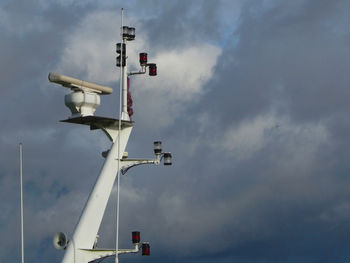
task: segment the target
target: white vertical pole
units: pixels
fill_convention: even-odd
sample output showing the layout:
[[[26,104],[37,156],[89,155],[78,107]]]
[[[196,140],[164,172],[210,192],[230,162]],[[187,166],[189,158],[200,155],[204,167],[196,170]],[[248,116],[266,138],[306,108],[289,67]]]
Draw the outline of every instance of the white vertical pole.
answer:
[[[127,73],[128,64],[127,53],[127,49],[126,47],[125,54],[125,58],[126,56],[125,63],[125,67],[123,67],[123,116],[124,116],[123,120],[130,120],[130,117],[127,110],[127,87],[128,89],[127,80],[128,82]],[[123,45],[125,42],[125,47],[127,43],[127,40],[123,39]]]
[[[120,90],[119,95],[120,99],[119,104],[119,120],[118,127],[119,131],[118,132],[118,160],[117,181],[117,189],[116,220],[116,250],[115,263],[119,263],[118,253],[119,247],[119,210],[120,188],[120,145],[121,141],[120,139],[121,129],[122,107],[122,100],[124,81],[123,82],[124,76],[123,71],[125,70],[123,66],[123,13],[123,7],[121,10],[121,40],[122,38],[121,45],[121,50],[120,71]]]
[[[123,58],[122,54],[123,54],[123,17],[123,8],[121,8],[121,26],[120,30],[121,40],[121,46],[120,65],[120,81],[119,104],[119,120],[121,120],[123,107],[123,95],[124,75]],[[119,123],[120,125],[120,122]],[[119,136],[118,137],[119,139]]]
[[[123,9],[122,7],[121,14],[122,12],[121,25],[121,63],[120,61],[121,67],[121,83],[120,88],[121,86],[122,100],[122,118],[120,119],[128,121],[130,120],[130,118],[127,111],[127,49],[126,47],[127,41],[123,36]],[[122,57],[123,50],[123,46],[125,43],[125,51],[124,49],[125,57],[125,66],[123,66],[123,59],[122,61],[123,55]]]
[[[21,201],[21,249],[22,263],[24,263],[24,224],[23,205],[23,156],[23,147],[22,143],[19,144],[20,154],[20,183]]]

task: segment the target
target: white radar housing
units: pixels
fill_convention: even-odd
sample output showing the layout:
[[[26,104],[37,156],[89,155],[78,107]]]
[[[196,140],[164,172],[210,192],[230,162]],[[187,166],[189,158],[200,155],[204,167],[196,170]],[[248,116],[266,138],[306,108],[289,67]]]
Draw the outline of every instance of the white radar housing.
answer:
[[[71,118],[79,117],[92,116],[93,116],[97,108],[100,104],[100,97],[97,93],[86,91],[75,91],[71,93],[66,95],[65,96],[65,105],[70,109],[72,114]]]
[[[67,76],[52,72],[50,72],[48,76],[49,81],[62,85],[63,87],[70,88],[73,92],[69,94],[65,95],[65,105],[70,109],[72,114],[71,118],[89,116],[93,116],[97,108],[100,104],[100,95],[107,95],[113,92],[112,88],[81,80]]]

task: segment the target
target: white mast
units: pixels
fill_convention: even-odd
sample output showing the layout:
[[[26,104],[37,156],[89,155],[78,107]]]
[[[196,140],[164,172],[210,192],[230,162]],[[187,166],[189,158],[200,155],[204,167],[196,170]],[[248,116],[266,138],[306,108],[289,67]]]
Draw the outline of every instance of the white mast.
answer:
[[[100,129],[105,133],[112,143],[110,149],[102,154],[106,159],[99,176],[82,212],[71,239],[67,242],[66,236],[62,233],[57,233],[53,240],[56,248],[66,250],[62,263],[85,263],[111,256],[115,256],[115,262],[118,263],[118,255],[126,253],[135,253],[139,251],[140,236],[138,231],[133,232],[133,240],[134,248],[130,249],[119,249],[119,228],[120,178],[121,174],[125,174],[131,167],[144,164],[154,164],[159,165],[162,160],[164,160],[164,165],[171,165],[171,154],[162,152],[161,146],[161,142],[154,142],[154,148],[155,158],[151,159],[131,159],[124,155],[125,150],[133,125],[128,114],[127,89],[127,79],[128,75],[142,74],[146,73],[146,67],[149,67],[149,76],[156,76],[156,64],[147,64],[147,53],[140,53],[140,60],[141,70],[138,72],[127,72],[127,41],[135,40],[135,28],[123,26],[123,8],[121,11],[121,30],[122,42],[117,44],[117,53],[121,55],[117,57],[117,66],[121,66],[119,119],[115,119],[95,116],[93,115],[100,102],[100,95],[104,95],[112,93],[112,89],[108,87],[96,84],[54,73],[49,73],[49,80],[65,87],[70,88],[73,92],[65,96],[65,100],[66,106],[68,106],[72,113],[71,117],[62,121],[70,123],[88,125],[91,130]],[[117,176],[117,202],[116,245],[115,249],[103,249],[97,248],[97,243],[98,231],[116,178]],[[143,243],[142,246],[143,255],[149,255],[149,243]]]

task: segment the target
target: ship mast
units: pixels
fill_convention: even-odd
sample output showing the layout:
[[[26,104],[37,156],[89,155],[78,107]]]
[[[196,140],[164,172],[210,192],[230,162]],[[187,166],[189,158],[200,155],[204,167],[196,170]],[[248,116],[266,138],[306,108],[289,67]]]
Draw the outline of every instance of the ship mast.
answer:
[[[55,73],[49,73],[49,81],[59,84],[73,91],[65,96],[65,104],[71,111],[72,115],[67,119],[61,122],[86,125],[92,130],[101,129],[111,141],[111,148],[101,154],[106,159],[100,173],[87,201],[71,238],[67,239],[66,235],[60,232],[56,234],[53,241],[56,248],[66,250],[61,263],[86,263],[112,256],[115,256],[115,263],[119,262],[119,254],[136,253],[142,248],[142,255],[150,255],[149,243],[140,243],[140,232],[136,231],[132,232],[132,242],[134,247],[130,249],[119,249],[119,228],[120,176],[124,174],[132,167],[145,164],[153,164],[158,165],[162,162],[166,165],[172,165],[171,152],[163,152],[160,141],[154,142],[154,151],[155,157],[150,159],[142,158],[130,159],[125,151],[128,140],[133,127],[131,105],[128,104],[128,76],[140,74],[145,74],[148,67],[150,76],[157,76],[156,64],[147,63],[147,53],[140,53],[140,70],[136,72],[128,72],[127,42],[135,39],[135,28],[123,25],[123,11],[122,9],[121,28],[121,35],[122,41],[116,45],[117,58],[116,65],[121,68],[120,91],[119,119],[94,116],[94,112],[100,104],[100,95],[107,95],[113,92],[112,88]],[[116,177],[117,177],[117,204],[116,247],[112,249],[99,248],[97,240],[100,226]]]

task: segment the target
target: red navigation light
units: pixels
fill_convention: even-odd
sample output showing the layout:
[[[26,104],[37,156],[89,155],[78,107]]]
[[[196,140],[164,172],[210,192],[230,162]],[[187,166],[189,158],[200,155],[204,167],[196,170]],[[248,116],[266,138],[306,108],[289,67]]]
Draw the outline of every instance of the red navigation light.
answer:
[[[132,232],[132,242],[133,244],[137,244],[140,243],[140,233],[139,231],[136,231]]]
[[[156,64],[152,63],[150,63],[149,65],[148,63],[149,69],[149,75],[152,76],[156,76],[157,74],[157,68]]]
[[[149,256],[150,254],[150,247],[149,243],[142,243],[142,256]]]
[[[147,64],[147,53],[140,53],[139,56],[140,65],[142,66],[146,66]]]

